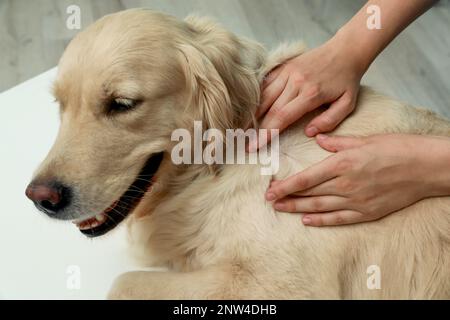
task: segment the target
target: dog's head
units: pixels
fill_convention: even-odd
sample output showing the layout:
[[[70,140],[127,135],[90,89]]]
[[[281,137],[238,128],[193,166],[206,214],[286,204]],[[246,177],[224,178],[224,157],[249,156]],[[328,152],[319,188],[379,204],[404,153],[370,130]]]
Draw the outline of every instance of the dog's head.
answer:
[[[258,45],[238,38],[207,20],[192,18],[183,21],[147,10],[130,10],[104,17],[81,33],[71,42],[60,61],[58,75],[54,85],[54,95],[60,105],[61,127],[54,145],[25,192],[37,207],[51,217],[64,220],[73,220],[84,234],[91,236],[102,235],[113,228],[138,206],[143,198],[153,197],[152,186],[156,180],[160,181],[169,176],[172,166],[169,154],[172,147],[171,134],[177,128],[192,128],[194,120],[201,120],[206,127],[220,129],[243,127],[250,120],[259,98],[259,87],[257,70],[261,67],[263,51]]]

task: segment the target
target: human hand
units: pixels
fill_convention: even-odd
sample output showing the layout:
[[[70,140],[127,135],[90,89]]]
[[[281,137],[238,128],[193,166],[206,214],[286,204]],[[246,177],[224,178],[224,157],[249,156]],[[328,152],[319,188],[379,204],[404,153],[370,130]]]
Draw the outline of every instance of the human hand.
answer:
[[[361,79],[366,69],[358,59],[352,57],[344,41],[340,41],[336,38],[332,38],[325,44],[291,60],[269,73],[263,84],[262,93],[262,102],[257,111],[256,117],[264,117],[259,128],[283,130],[305,114],[325,104],[330,104],[329,108],[310,122],[306,127],[305,132],[308,136],[314,136],[318,133],[331,131],[354,110]]]
[[[331,131],[351,113],[354,108],[361,78],[370,65],[377,56],[395,37],[400,32],[422,13],[432,6],[435,0],[412,1],[399,1],[369,0],[363,8],[349,21],[328,41],[323,45],[289,61],[271,72],[263,84],[262,93],[262,102],[257,113],[257,117],[264,117],[261,124],[261,128],[283,130],[308,112],[313,110],[324,104],[330,104],[329,108],[310,122],[305,129],[306,136],[314,136],[318,133]],[[367,13],[370,6],[380,7],[383,13],[383,30],[368,28],[367,21]],[[250,143],[248,150],[253,152],[271,139],[269,135],[264,141]]]
[[[441,176],[448,171],[448,152],[450,145],[448,138],[398,134],[396,135],[381,135],[364,138],[332,137],[318,135],[316,139],[321,147],[331,152],[337,152],[319,163],[293,176],[281,181],[273,181],[266,193],[266,200],[274,201],[274,208],[279,211],[304,213],[302,220],[305,225],[318,226],[349,224],[375,220],[406,207],[426,197],[444,195],[449,191],[442,191],[442,185],[449,185]],[[443,150],[447,150],[447,155],[443,154]]]

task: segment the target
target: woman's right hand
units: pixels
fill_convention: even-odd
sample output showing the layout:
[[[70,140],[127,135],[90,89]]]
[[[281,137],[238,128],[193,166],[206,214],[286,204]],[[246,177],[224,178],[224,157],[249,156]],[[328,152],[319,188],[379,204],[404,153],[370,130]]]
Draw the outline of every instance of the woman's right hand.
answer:
[[[283,130],[308,112],[313,110],[324,104],[330,104],[329,108],[310,122],[305,129],[306,135],[310,136],[331,131],[351,113],[355,106],[361,78],[370,65],[377,56],[402,30],[431,6],[436,0],[409,1],[369,0],[364,7],[329,40],[323,45],[289,61],[271,72],[267,77],[262,89],[262,102],[257,113],[258,117],[263,117],[261,128]],[[383,26],[369,27],[369,21],[374,13],[374,9],[383,14]],[[254,151],[261,146],[254,142],[249,145],[249,151]]]
[[[283,130],[305,114],[325,104],[330,104],[329,108],[311,121],[305,128],[305,133],[309,136],[314,136],[319,133],[331,131],[354,110],[361,79],[366,69],[364,64],[352,56],[351,50],[338,34],[321,46],[291,60],[274,70],[267,76],[263,85],[262,102],[257,113],[259,117],[264,116],[259,128]]]

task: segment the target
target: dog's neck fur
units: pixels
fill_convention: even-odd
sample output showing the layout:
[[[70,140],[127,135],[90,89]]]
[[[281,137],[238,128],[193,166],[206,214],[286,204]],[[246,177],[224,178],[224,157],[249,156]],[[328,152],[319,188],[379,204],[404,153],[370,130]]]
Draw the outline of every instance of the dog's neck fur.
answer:
[[[226,256],[231,258],[234,254],[233,248],[245,246],[246,241],[255,241],[255,235],[248,235],[248,230],[236,230],[239,225],[249,225],[248,219],[260,220],[265,218],[259,216],[257,206],[265,206],[264,193],[273,177],[260,175],[260,165],[242,165],[224,166],[217,172],[212,173],[206,165],[193,165],[175,166],[167,161],[166,165],[171,166],[169,171],[171,176],[164,178],[167,182],[166,193],[158,196],[148,214],[142,217],[135,215],[130,218],[129,231],[131,246],[136,254],[145,264],[165,266],[178,270],[191,270],[215,263]],[[297,44],[289,46],[283,46],[266,58],[265,51],[256,43],[241,39],[228,34],[233,40],[233,48],[217,48],[203,39],[200,48],[212,62],[224,81],[229,92],[235,128],[242,128],[253,120],[257,105],[254,101],[256,90],[258,101],[260,87],[264,75],[275,67],[289,59],[300,54],[303,50],[303,45]],[[237,49],[241,52],[238,59],[234,58],[232,66],[225,64],[231,60],[222,56],[226,54],[234,54]],[[236,92],[252,92],[250,96],[235,95]],[[241,91],[237,86],[243,85],[253,89]],[[191,21],[198,33],[205,32]],[[243,203],[239,200],[244,192],[247,203]],[[215,229],[219,234],[208,234]],[[248,203],[249,198],[256,204]],[[232,74],[237,71],[242,74]]]

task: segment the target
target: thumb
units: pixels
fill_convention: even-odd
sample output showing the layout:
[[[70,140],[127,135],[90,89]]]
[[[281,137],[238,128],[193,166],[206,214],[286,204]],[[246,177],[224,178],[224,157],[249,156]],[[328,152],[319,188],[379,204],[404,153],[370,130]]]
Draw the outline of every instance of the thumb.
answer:
[[[340,151],[359,147],[363,146],[366,142],[364,138],[349,137],[337,136],[329,136],[324,134],[320,134],[316,136],[317,143],[324,149],[331,152],[336,152]]]

